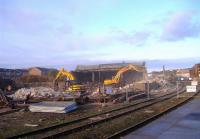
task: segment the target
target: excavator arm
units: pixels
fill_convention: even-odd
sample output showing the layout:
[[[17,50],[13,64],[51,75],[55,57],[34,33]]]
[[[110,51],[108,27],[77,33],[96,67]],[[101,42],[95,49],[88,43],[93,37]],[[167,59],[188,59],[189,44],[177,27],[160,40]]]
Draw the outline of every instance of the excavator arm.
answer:
[[[81,92],[85,92],[85,86],[77,83],[74,76],[72,75],[73,74],[63,68],[57,73],[55,80],[54,79],[54,84],[56,87],[57,80],[61,77],[67,77],[68,81],[69,81],[70,85],[68,89],[70,89],[67,91],[73,91],[71,92],[76,91],[74,92],[78,91]]]
[[[115,77],[110,80],[104,80],[104,85],[109,85],[118,83],[122,74],[130,70],[141,72],[141,70],[140,70],[134,66],[133,65],[129,65],[123,68],[118,71]]]
[[[70,79],[71,81],[76,79],[75,78],[69,71],[68,71],[63,68],[58,72],[58,74],[56,76],[55,81],[59,79],[61,77],[67,77],[69,81]]]

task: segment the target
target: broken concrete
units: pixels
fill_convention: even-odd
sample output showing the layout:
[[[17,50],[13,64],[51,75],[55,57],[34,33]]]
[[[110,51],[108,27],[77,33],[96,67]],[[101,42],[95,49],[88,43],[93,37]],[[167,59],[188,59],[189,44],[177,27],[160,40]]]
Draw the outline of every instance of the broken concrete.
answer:
[[[18,99],[26,99],[28,95],[32,98],[55,98],[61,96],[59,97],[63,96],[63,93],[61,92],[54,91],[53,89],[44,87],[36,87],[34,88],[22,88],[16,91],[15,94],[12,95],[13,98]]]

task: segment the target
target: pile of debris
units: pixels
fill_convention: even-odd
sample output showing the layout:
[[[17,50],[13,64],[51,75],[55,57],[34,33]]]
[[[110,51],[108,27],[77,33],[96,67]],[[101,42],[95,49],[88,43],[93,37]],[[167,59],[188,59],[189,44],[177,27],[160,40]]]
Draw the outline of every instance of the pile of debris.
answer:
[[[153,93],[170,92],[175,92],[176,90],[176,85],[173,84],[167,81],[162,81],[164,82],[152,82],[150,85],[150,92]]]
[[[39,99],[44,98],[51,98],[62,97],[63,95],[63,93],[61,92],[54,91],[53,89],[44,87],[36,87],[32,88],[22,88],[16,91],[14,95],[13,93],[12,97],[15,99],[26,99],[28,95],[31,98],[35,98]]]

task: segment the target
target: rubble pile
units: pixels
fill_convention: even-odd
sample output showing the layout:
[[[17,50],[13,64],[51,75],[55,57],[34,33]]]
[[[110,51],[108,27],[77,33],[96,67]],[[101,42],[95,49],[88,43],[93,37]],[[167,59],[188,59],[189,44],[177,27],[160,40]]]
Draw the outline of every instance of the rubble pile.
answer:
[[[28,95],[29,96],[32,98],[53,98],[61,96],[63,96],[63,93],[61,92],[57,92],[50,88],[42,87],[36,87],[32,88],[22,88],[18,90],[17,90],[13,96],[13,98],[18,99],[26,99]]]
[[[173,84],[167,81],[163,81],[165,82],[154,82],[150,84],[150,92],[154,93],[153,92],[155,93],[164,92],[172,92],[176,91],[176,85]]]

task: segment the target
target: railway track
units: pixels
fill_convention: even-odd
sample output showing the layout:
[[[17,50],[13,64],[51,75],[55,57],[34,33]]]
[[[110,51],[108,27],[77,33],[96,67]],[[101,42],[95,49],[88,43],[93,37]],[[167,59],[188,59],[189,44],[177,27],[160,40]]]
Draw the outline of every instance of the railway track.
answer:
[[[115,133],[107,137],[106,139],[115,139],[120,138],[128,134],[129,133],[130,133],[148,124],[149,123],[153,122],[156,119],[173,110],[174,110],[179,107],[183,105],[194,98],[194,96],[198,95],[200,92],[197,93],[193,95],[189,98],[182,102],[177,104],[176,105],[169,108],[155,115],[151,116],[151,117],[144,120],[135,125],[129,127]]]
[[[160,102],[171,98],[175,96],[176,95],[173,91],[173,93],[166,94],[153,99],[144,100],[140,102],[134,104],[119,108],[108,111],[101,113],[85,117],[71,121],[59,124],[36,130],[22,134],[10,137],[7,138],[10,138],[54,138],[65,135],[71,134],[82,130],[89,127],[94,126],[101,123],[114,119],[132,112],[140,110],[144,108]],[[96,117],[96,121],[95,119]]]
[[[17,109],[5,110],[7,111],[0,112],[0,116],[1,116],[12,113],[17,112],[21,110],[22,109],[18,108]]]

